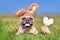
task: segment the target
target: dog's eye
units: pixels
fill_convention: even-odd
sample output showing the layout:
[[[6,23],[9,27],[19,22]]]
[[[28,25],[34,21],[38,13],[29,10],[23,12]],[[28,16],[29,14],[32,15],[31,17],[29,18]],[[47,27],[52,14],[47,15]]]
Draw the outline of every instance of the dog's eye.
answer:
[[[33,18],[28,18],[31,20],[33,20]]]
[[[25,18],[25,17],[21,19],[23,20],[27,19]]]

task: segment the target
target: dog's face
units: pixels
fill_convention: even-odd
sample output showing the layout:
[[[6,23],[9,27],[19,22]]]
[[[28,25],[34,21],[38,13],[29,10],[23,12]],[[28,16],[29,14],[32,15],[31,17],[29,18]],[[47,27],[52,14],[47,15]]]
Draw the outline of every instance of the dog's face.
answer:
[[[27,28],[31,28],[33,25],[33,21],[34,23],[33,19],[34,21],[33,17],[29,16],[24,16],[22,17],[21,18],[21,23],[22,27]]]
[[[35,14],[35,13],[38,9],[38,5],[37,4],[33,4],[28,8],[27,12],[26,10],[21,10],[17,12],[17,15],[22,17],[20,18],[21,22],[21,26],[23,27],[30,28],[33,26],[34,19],[33,14]]]

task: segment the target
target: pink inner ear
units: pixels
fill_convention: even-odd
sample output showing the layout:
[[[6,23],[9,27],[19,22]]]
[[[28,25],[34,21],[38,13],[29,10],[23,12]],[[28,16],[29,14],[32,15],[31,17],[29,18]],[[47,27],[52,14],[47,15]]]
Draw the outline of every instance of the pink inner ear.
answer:
[[[32,13],[34,13],[36,10],[36,6],[34,6],[33,5],[32,10],[29,11]]]
[[[32,9],[32,11],[36,11],[36,6],[33,6]]]

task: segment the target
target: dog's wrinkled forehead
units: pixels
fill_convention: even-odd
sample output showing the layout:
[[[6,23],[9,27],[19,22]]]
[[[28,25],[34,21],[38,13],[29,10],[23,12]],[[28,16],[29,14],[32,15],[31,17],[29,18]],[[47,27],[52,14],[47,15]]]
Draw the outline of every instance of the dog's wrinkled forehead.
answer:
[[[32,18],[34,17],[28,16],[23,16],[26,18]]]
[[[22,16],[21,19],[25,19],[23,18],[27,19],[31,19],[34,20],[33,16]]]

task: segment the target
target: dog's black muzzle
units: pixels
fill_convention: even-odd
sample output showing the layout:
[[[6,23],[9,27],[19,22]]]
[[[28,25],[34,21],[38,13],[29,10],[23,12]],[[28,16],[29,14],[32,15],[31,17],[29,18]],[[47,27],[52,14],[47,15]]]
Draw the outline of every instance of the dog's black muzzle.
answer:
[[[30,26],[30,29],[33,25],[33,18],[22,18],[22,22],[21,23],[22,27],[29,28]]]

